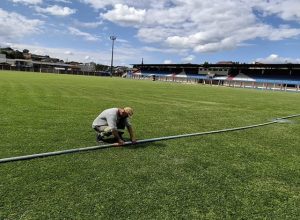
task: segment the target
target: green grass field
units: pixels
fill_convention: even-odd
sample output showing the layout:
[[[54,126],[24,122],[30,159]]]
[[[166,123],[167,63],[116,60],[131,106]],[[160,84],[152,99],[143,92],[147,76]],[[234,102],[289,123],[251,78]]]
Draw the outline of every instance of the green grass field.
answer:
[[[172,140],[127,147],[115,148],[23,161],[0,164],[0,219],[250,219],[300,219],[300,118],[293,118],[290,123],[277,124],[241,131]],[[91,146],[96,145],[94,132],[91,127],[92,121],[104,108],[130,106],[136,111],[132,120],[138,139],[142,139],[214,130],[250,125],[269,121],[275,118],[300,113],[300,94],[295,93],[264,91],[205,86],[111,78],[0,71],[0,158]]]

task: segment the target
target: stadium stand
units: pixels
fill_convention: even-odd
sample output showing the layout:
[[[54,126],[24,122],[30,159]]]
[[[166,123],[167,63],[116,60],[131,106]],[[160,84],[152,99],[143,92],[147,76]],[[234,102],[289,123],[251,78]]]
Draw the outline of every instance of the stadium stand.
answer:
[[[259,89],[286,90],[299,91],[300,83],[300,64],[240,64],[232,63],[230,64],[207,64],[203,65],[187,64],[141,64],[143,65],[134,64],[134,68],[138,69],[139,78],[156,80],[186,83],[198,83],[214,85],[220,85],[234,87],[252,88]]]

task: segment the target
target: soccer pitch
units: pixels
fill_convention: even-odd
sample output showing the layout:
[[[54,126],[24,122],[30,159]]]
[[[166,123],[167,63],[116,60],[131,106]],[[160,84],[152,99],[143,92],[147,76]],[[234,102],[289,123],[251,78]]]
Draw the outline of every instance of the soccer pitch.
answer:
[[[22,161],[0,164],[0,219],[300,219],[300,213],[300,117],[289,119],[289,123],[279,123],[247,130],[178,139],[125,147],[114,148]],[[138,139],[143,139],[239,127],[270,121],[276,118],[300,113],[300,94],[295,93],[226,88],[204,85],[193,85],[114,78],[0,71],[0,158],[10,157],[96,145],[94,132],[91,127],[92,120],[105,108],[131,106],[135,111],[132,121]]]

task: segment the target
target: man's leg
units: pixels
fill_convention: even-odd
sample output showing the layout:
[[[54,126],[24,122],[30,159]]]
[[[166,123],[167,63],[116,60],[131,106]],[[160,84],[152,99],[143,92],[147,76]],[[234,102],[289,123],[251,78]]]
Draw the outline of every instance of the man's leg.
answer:
[[[112,135],[111,128],[107,126],[96,126],[95,125],[94,130],[97,132],[96,137],[97,142],[101,142],[104,141],[105,138],[107,138]]]
[[[111,128],[108,126],[97,126],[94,128],[97,132],[97,141],[99,142],[104,141],[110,139],[115,139],[114,135],[112,133],[112,128]],[[124,130],[118,128],[117,130],[119,135],[121,139],[123,139],[122,136],[124,132]]]
[[[100,135],[104,137],[108,137],[108,136],[112,135],[112,129],[108,126],[96,126],[95,129],[99,134],[100,132]]]

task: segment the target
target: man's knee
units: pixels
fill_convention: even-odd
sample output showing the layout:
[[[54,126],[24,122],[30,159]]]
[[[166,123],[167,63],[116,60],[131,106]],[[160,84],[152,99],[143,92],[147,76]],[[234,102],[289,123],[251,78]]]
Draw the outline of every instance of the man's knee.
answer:
[[[101,131],[106,133],[111,132],[112,132],[112,128],[107,126],[104,127],[104,125],[101,130]]]
[[[107,137],[112,135],[112,128],[108,126],[101,126],[100,128],[100,132],[102,135]]]
[[[95,130],[100,133],[111,133],[112,132],[112,128],[111,128],[108,126],[95,126],[94,129]]]
[[[100,130],[100,126],[96,126],[92,128],[94,129],[94,130],[98,132],[102,132]]]

